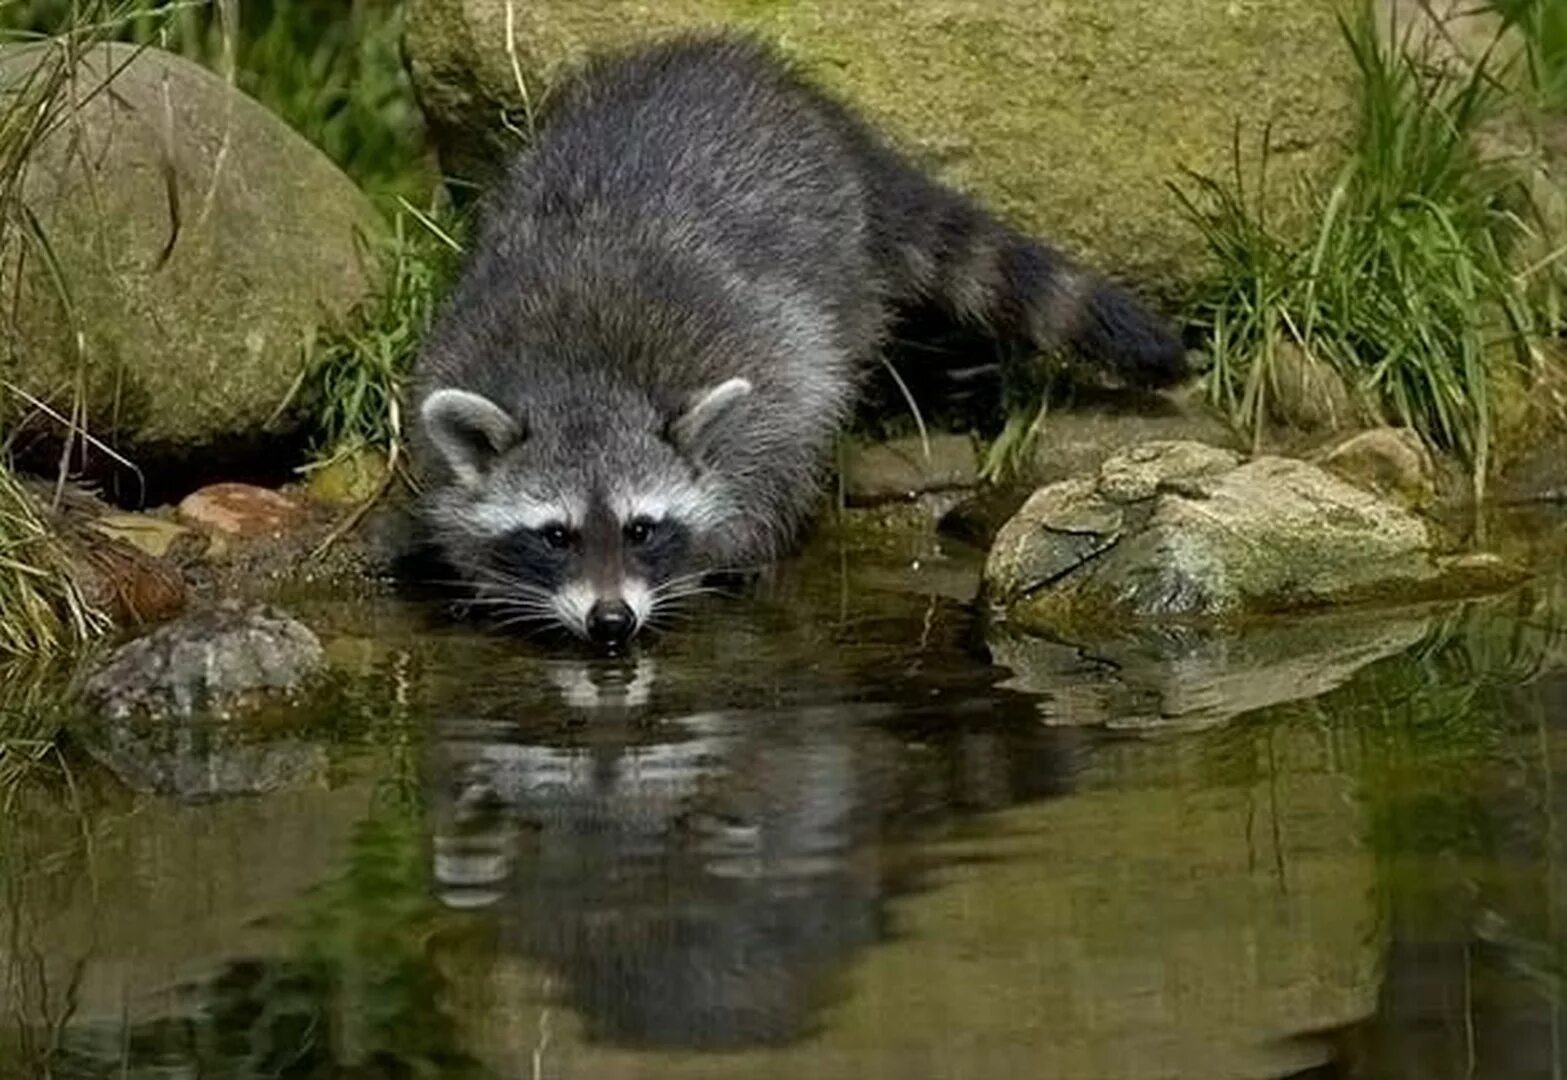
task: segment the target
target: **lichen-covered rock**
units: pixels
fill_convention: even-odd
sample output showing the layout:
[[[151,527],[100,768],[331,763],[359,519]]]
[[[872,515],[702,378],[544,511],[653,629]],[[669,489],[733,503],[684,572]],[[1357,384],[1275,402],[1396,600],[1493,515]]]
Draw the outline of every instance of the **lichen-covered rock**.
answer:
[[[0,306],[0,320],[16,314],[16,326],[0,326],[12,349],[0,349],[0,375],[32,394],[68,409],[79,366],[85,364],[89,425],[132,455],[184,454],[216,443],[229,447],[261,436],[298,375],[316,327],[343,314],[367,293],[373,268],[362,240],[380,229],[374,209],[349,178],[286,123],[206,70],[161,50],[104,44],[84,53],[76,80],[84,93],[113,79],[46,139],[31,159],[23,192],[56,260],[70,303],[40,257],[25,260],[18,303]],[[23,77],[44,53],[36,49],[0,50],[0,84]],[[0,283],[16,279],[15,263],[0,268]]]
[[[469,178],[489,177],[517,140],[506,126],[521,127],[561,69],[589,49],[695,27],[738,26],[777,43],[810,74],[849,98],[919,158],[1029,228],[1050,236],[1108,268],[1123,269],[1146,282],[1186,279],[1202,247],[1165,185],[1185,167],[1218,175],[1228,173],[1237,120],[1249,160],[1271,121],[1275,171],[1310,165],[1345,125],[1347,59],[1330,0],[1184,0],[1100,0],[1025,0],[983,4],[965,0],[795,0],[785,3],[750,0],[530,0],[413,0],[408,13],[407,48],[411,70],[448,171]]]
[[[1192,481],[1229,472],[1239,466],[1241,459],[1235,452],[1197,442],[1172,440],[1147,443],[1127,450],[1108,459],[1101,468],[1096,487],[1097,494],[1112,503],[1125,504],[1151,499],[1173,483]]]
[[[198,712],[227,713],[260,703],[269,697],[298,689],[323,664],[323,649],[311,630],[274,608],[228,605],[188,615],[118,649],[89,677],[84,687],[87,700],[109,719],[121,719],[138,714],[188,716]]]
[[[1107,461],[1096,476],[1066,481],[1038,490],[997,535],[986,566],[986,593],[1018,624],[1047,627],[1082,621],[1218,621],[1350,602],[1401,601],[1495,588],[1519,579],[1521,573],[1502,560],[1442,557],[1432,527],[1416,514],[1306,462],[1265,456],[1237,466],[1229,452],[1176,441],[1132,449]]]

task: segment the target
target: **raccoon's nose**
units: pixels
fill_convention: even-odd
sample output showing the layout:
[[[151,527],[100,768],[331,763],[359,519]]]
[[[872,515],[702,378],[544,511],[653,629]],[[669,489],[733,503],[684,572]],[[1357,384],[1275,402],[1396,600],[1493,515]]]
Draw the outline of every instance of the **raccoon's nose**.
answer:
[[[588,615],[589,636],[596,645],[615,646],[623,644],[631,637],[635,627],[635,618],[629,606],[622,600],[599,600],[593,604]]]

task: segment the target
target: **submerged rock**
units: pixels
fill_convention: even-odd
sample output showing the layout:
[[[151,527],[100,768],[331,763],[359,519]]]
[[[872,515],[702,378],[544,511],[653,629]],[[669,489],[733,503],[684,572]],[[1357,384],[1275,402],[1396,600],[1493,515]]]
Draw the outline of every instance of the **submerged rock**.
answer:
[[[303,786],[326,778],[330,765],[328,750],[320,744],[296,739],[257,740],[227,724],[210,725],[184,718],[170,722],[164,718],[135,717],[108,722],[79,736],[89,753],[131,790],[189,801],[200,801],[240,795],[256,795]]]
[[[1171,4],[1164,0],[1106,0],[1093,4],[1032,0],[985,4],[954,0],[796,0],[787,4],[754,0],[532,0],[413,0],[408,9],[407,48],[412,74],[448,174],[481,181],[493,176],[551,82],[589,49],[697,27],[734,26],[776,42],[811,75],[852,100],[913,153],[1022,224],[1142,281],[1176,283],[1202,255],[1200,236],[1188,227],[1165,185],[1184,168],[1228,175],[1237,122],[1247,134],[1242,155],[1251,162],[1265,125],[1272,125],[1273,169],[1291,172],[1319,161],[1345,126],[1349,61],[1331,3],[1250,0],[1246,3]]]
[[[1416,514],[1306,462],[1266,456],[1241,464],[1231,452],[1194,443],[1168,442],[1136,447],[1107,461],[1095,476],[1064,481],[1038,490],[998,534],[986,566],[986,590],[1016,624],[1044,627],[1088,621],[1217,621],[1345,603],[1384,600],[1407,601],[1488,589],[1518,580],[1523,574],[1499,559],[1442,557],[1432,525]]]
[[[885,502],[911,499],[923,493],[969,488],[977,484],[979,479],[978,455],[971,437],[954,434],[934,434],[927,441],[916,437],[852,446],[847,451],[842,470],[845,499],[852,505],[874,505]]]
[[[110,719],[121,719],[137,714],[189,716],[198,712],[227,713],[257,704],[270,696],[296,690],[323,665],[323,650],[314,632],[277,609],[261,606],[246,608],[230,604],[182,618],[119,648],[90,676],[84,688],[87,700]]]
[[[14,361],[0,355],[0,375],[34,395],[61,404],[85,362],[87,426],[133,456],[172,454],[260,439],[303,367],[305,345],[321,323],[341,316],[368,293],[373,266],[364,257],[364,239],[382,228],[370,202],[330,160],[271,112],[196,64],[154,48],[107,43],[83,52],[76,80],[84,103],[42,143],[29,162],[23,197],[47,239],[71,302],[67,305],[42,259],[29,259],[19,277]],[[0,51],[0,86],[25,76],[46,52],[27,48]],[[17,265],[0,266],[0,282],[16,278]]]

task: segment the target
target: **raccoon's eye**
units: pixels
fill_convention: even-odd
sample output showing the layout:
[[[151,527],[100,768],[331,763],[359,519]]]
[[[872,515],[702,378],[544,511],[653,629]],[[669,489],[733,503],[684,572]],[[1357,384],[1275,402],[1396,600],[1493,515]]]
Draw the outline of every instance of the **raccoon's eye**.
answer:
[[[540,531],[542,537],[549,546],[555,549],[562,550],[570,546],[572,537],[570,532],[564,524],[554,523],[546,526]]]
[[[626,524],[624,531],[627,539],[633,546],[640,546],[649,542],[657,528],[657,522],[650,518],[644,517],[638,517]]]

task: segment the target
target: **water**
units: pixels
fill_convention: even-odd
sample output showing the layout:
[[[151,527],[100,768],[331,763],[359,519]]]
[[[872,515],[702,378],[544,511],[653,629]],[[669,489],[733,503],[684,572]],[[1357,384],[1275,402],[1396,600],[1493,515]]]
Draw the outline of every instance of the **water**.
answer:
[[[1233,641],[1178,635],[1055,643],[988,631],[971,608],[974,556],[924,539],[858,543],[827,535],[748,601],[721,601],[635,657],[601,662],[436,627],[393,598],[293,597],[293,607],[325,631],[335,675],[312,699],[239,725],[75,727],[63,759],[49,758],[10,787],[1,832],[0,1077],[900,1077],[1561,1077],[1567,1070],[1567,576],[1546,575],[1509,597],[1433,609],[1291,621]],[[1536,562],[1561,566],[1561,519],[1513,533],[1548,541]]]

